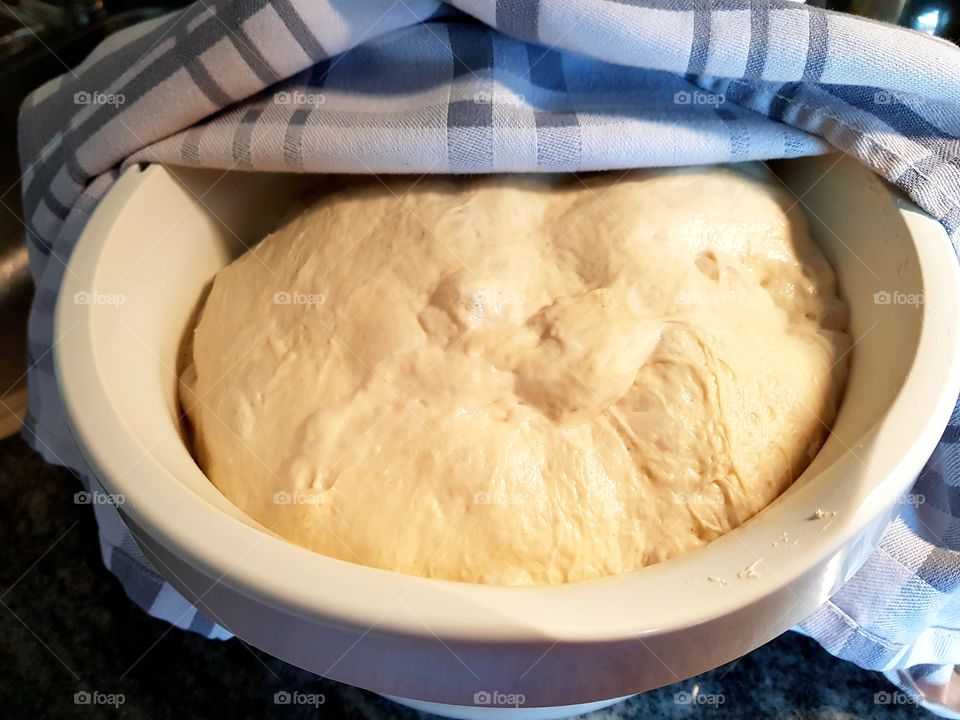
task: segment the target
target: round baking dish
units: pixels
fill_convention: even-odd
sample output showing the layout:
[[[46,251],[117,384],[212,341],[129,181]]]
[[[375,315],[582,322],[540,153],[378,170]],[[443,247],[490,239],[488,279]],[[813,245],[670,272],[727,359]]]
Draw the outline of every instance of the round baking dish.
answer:
[[[437,581],[364,567],[312,553],[278,538],[238,511],[203,475],[183,441],[176,390],[177,355],[200,296],[215,272],[276,225],[293,196],[318,178],[159,167],[129,167],[98,207],[73,252],[56,310],[56,368],[75,436],[106,490],[126,497],[120,511],[139,544],[165,578],[206,613],[249,643],[320,675],[409,700],[445,704],[430,710],[458,717],[485,717],[519,704],[528,717],[559,717],[581,708],[565,707],[626,696],[698,674],[752,650],[805,618],[860,567],[937,442],[960,390],[960,271],[944,230],[848,157],[826,156],[778,163],[773,169],[807,208],[812,231],[837,271],[855,339],[846,394],[832,433],[811,465],[785,494],[741,528],[688,555],[632,573],[574,585],[536,588],[510,588]]]

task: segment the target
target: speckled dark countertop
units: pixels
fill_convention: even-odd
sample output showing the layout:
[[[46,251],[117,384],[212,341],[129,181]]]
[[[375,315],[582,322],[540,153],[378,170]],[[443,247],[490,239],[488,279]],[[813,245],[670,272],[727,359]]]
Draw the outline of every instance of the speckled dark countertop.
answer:
[[[325,680],[276,659],[236,639],[224,642],[207,640],[148,617],[127,599],[119,584],[101,564],[92,508],[72,503],[80,482],[69,471],[47,465],[18,437],[0,441],[0,509],[3,524],[0,569],[0,718],[52,718],[97,717],[202,719],[207,718],[290,717],[414,720],[431,717],[401,708],[368,692]],[[832,658],[810,640],[790,632],[741,659],[698,678],[652,692],[587,717],[593,720],[708,717],[720,720],[739,718],[820,719],[934,717],[916,705],[877,705],[874,694],[892,690],[883,677]],[[275,705],[272,696],[282,690],[324,695],[325,702],[320,707]],[[123,704],[118,708],[75,704],[74,693],[84,690],[123,695]],[[690,690],[696,682],[702,694],[724,698],[720,705],[678,705],[674,694]]]

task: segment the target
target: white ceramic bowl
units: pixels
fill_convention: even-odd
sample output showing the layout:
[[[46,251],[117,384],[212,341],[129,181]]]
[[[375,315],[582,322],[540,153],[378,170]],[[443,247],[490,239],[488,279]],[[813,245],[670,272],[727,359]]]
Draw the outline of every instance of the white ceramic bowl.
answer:
[[[77,439],[108,492],[124,494],[123,517],[160,573],[213,618],[256,647],[318,674],[385,694],[430,703],[432,711],[460,717],[484,717],[520,700],[529,717],[558,717],[583,708],[564,707],[623,697],[698,674],[750,651],[796,624],[838,589],[862,564],[944,429],[960,386],[960,271],[944,230],[851,160],[831,156],[779,163],[777,173],[807,206],[815,235],[837,271],[856,340],[846,396],[830,437],[810,467],[784,495],[741,528],[686,556],[629,574],[570,586],[509,588],[430,580],[360,566],[312,553],[268,533],[227,501],[199,470],[182,439],[176,390],[177,351],[202,291],[216,271],[273,227],[294,193],[315,178],[232,172],[130,167],[95,211],[73,254],[57,310],[56,367]],[[923,296],[923,305],[902,304],[910,295]],[[754,563],[757,577],[737,577]]]

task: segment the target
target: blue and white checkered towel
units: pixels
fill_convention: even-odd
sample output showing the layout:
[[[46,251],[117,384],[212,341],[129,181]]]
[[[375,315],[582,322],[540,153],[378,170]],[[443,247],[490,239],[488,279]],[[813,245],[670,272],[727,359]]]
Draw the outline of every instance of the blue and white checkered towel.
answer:
[[[98,487],[72,440],[52,372],[53,308],[69,254],[93,208],[127,164],[146,161],[240,169],[357,172],[573,171],[792,157],[841,148],[896,184],[945,226],[956,245],[960,224],[960,49],[918,33],[782,0],[453,0],[445,5],[435,0],[201,0],[183,10],[120,32],[103,43],[81,66],[32,93],[21,110],[20,139],[31,262],[38,289],[30,321],[30,410],[24,434],[48,460],[76,469],[90,489]],[[940,712],[960,653],[960,419],[958,410],[916,487],[927,503],[905,506],[869,562],[837,595],[801,627],[838,657],[884,672],[910,695]],[[104,559],[135,601],[155,616],[213,637],[229,634],[199,614],[149,567],[110,505],[97,504]]]

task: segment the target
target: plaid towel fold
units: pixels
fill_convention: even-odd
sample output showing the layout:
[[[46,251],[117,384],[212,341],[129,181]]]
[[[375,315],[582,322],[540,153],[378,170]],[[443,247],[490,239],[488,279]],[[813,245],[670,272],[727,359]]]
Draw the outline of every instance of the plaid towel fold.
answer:
[[[899,186],[945,226],[955,245],[960,231],[960,51],[949,43],[906,30],[782,0],[460,0],[444,4],[431,0],[239,0],[197,4],[110,36],[82,65],[33,92],[21,110],[20,144],[29,248],[37,292],[30,320],[30,409],[24,434],[49,461],[75,468],[90,491],[99,487],[72,439],[53,375],[53,309],[70,252],[92,210],[126,165],[143,161],[232,169],[378,173],[574,171],[795,157],[840,148]],[[904,507],[863,569],[800,628],[835,655],[884,672],[913,698],[940,712],[960,656],[960,414],[958,410],[915,488],[928,502]],[[230,634],[199,614],[149,566],[110,505],[97,505],[104,559],[133,600],[153,615],[214,638]]]

